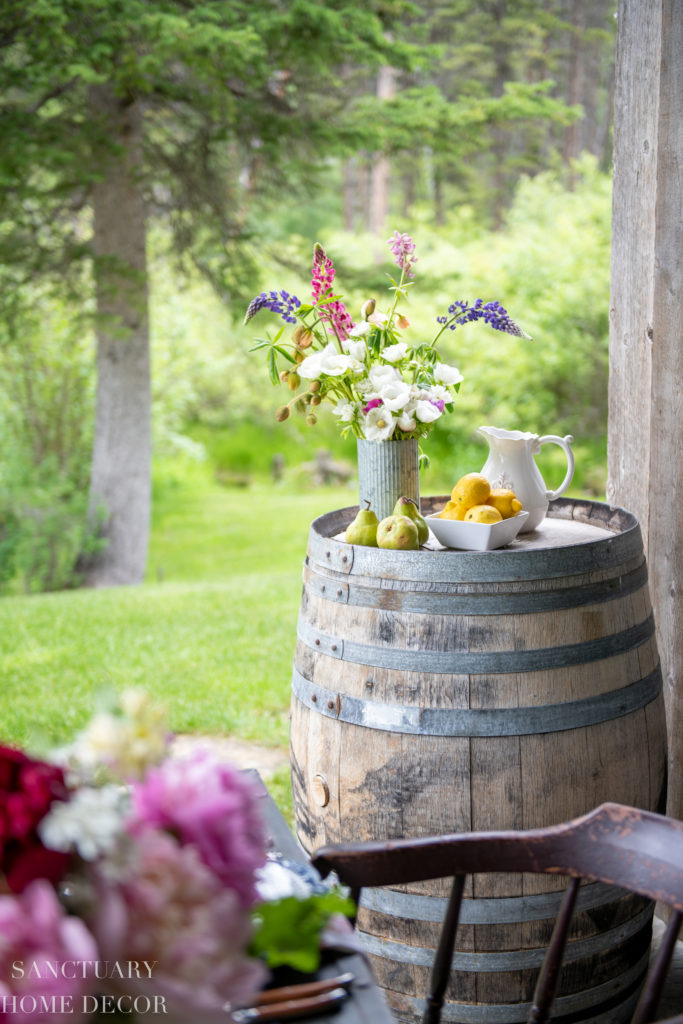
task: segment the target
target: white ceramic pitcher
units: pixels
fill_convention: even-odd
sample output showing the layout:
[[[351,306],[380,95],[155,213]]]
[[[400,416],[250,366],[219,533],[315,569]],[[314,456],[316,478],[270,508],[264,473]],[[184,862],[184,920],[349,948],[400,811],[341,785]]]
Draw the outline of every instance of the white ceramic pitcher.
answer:
[[[551,435],[542,436],[520,431],[510,431],[490,426],[482,426],[476,431],[486,437],[490,448],[489,456],[481,471],[493,487],[512,489],[529,515],[520,532],[536,529],[544,519],[548,509],[549,501],[559,497],[570,485],[574,471],[574,456],[570,446],[574,439],[570,434],[563,437]],[[533,456],[539,453],[542,445],[553,442],[563,448],[569,465],[564,479],[558,490],[552,491],[547,489]]]

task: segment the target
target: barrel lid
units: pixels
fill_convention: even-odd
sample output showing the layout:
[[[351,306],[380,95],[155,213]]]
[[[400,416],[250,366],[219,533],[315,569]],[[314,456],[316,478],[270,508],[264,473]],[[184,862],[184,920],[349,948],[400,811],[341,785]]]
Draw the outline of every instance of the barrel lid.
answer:
[[[621,565],[642,554],[643,548],[639,524],[636,516],[622,508],[595,501],[561,498],[551,502],[546,520],[537,530],[520,535],[507,547],[488,551],[461,551],[442,548],[436,541],[416,551],[397,551],[347,544],[343,539],[344,530],[358,512],[358,506],[351,506],[324,514],[312,522],[309,535],[308,557],[311,562],[335,572],[400,580],[424,580],[438,582],[472,582],[526,580],[570,575]],[[448,496],[421,499],[422,512],[428,514],[443,507]]]

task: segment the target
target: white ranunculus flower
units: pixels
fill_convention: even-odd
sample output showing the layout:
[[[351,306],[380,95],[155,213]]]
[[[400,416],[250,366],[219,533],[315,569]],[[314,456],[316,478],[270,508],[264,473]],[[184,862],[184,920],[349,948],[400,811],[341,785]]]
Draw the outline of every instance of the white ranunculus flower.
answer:
[[[449,403],[453,401],[453,396],[449,390],[443,385],[438,384],[430,387],[427,390],[428,397],[435,400],[441,400],[445,403]]]
[[[434,368],[434,377],[437,382],[451,386],[463,381],[464,379],[457,367],[437,362]]]
[[[353,360],[347,355],[339,352],[332,341],[324,349],[305,358],[297,368],[298,375],[305,379],[317,379],[321,373],[331,376],[339,376],[349,371]]]
[[[397,419],[397,425],[400,430],[407,432],[411,432],[415,430],[417,426],[416,420],[414,417],[414,404],[412,403],[405,407]]]
[[[317,379],[322,371],[322,363],[323,351],[317,351],[308,356],[295,368],[300,377],[311,380]]]
[[[381,327],[387,322],[388,318],[388,314],[377,311],[375,311],[368,317],[368,321],[371,325]]]
[[[407,344],[403,342],[400,342],[384,348],[381,353],[383,359],[391,363],[397,362],[404,358],[408,350]]]
[[[354,326],[349,333],[349,336],[355,338],[362,337],[371,331],[373,325],[369,321],[363,320]]]
[[[379,396],[376,391],[373,384],[369,379],[365,378],[354,383],[355,391],[366,398],[366,401]]]
[[[415,409],[415,415],[417,419],[424,423],[428,423],[433,422],[440,417],[442,413],[438,406],[428,400],[422,399],[417,401]]]
[[[411,386],[403,381],[393,381],[381,388],[379,394],[385,406],[395,412],[402,410],[411,400]]]
[[[379,391],[383,387],[391,383],[402,381],[402,377],[398,369],[389,365],[380,365],[378,364],[371,367],[368,375],[371,382],[375,389]]]
[[[356,341],[351,340],[348,338],[342,341],[342,347],[345,353],[355,360],[359,361],[363,361],[367,354],[367,347],[365,342],[363,339]]]
[[[363,425],[364,437],[368,440],[381,441],[388,440],[393,433],[396,425],[396,421],[390,411],[386,410],[383,406],[372,408],[365,416]]]
[[[340,376],[352,369],[354,364],[358,362],[347,355],[338,351],[331,341],[322,352],[322,373],[332,376]]]
[[[339,418],[339,421],[349,423],[354,421],[356,414],[356,405],[349,402],[339,401],[338,403],[332,411],[333,415]]]

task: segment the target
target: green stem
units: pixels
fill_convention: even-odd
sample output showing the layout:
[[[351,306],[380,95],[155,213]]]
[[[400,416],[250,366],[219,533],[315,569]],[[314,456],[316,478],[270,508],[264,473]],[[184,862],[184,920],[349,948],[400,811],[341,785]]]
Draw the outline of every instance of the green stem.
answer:
[[[398,285],[394,290],[394,296],[392,305],[387,320],[387,327],[390,327],[399,299],[403,294],[403,286],[405,279],[405,275],[406,273],[405,268],[401,267],[401,277]]]

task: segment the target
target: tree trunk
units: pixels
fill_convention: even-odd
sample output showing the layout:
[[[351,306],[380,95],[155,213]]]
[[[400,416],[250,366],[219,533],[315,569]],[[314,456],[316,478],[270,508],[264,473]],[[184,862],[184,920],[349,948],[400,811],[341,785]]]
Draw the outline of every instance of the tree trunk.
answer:
[[[615,159],[612,245],[609,416],[608,441],[608,499],[631,509],[639,517],[648,556],[650,582],[667,705],[670,755],[668,812],[683,819],[683,633],[679,627],[683,616],[680,581],[683,575],[683,475],[680,453],[683,314],[683,267],[680,244],[683,228],[681,168],[683,155],[683,0],[659,0],[645,5],[638,0],[621,0],[619,5],[615,105]]]
[[[99,532],[107,544],[86,567],[86,583],[96,586],[140,583],[145,575],[148,544],[151,497],[151,404],[145,213],[141,184],[138,175],[141,160],[142,122],[139,104],[119,99],[107,87],[95,87],[91,95],[92,103],[117,151],[105,160],[102,179],[93,188],[95,270],[98,320],[97,333],[97,393],[90,498],[91,516],[101,520]]]
[[[369,229],[375,236],[384,233],[388,210],[388,196],[390,167],[388,159],[378,152],[374,158],[371,172],[369,210]],[[392,99],[396,93],[396,73],[393,68],[386,66],[379,67],[377,79],[377,97],[382,100]]]
[[[582,100],[584,67],[584,41],[583,37],[584,19],[583,0],[573,0],[571,13],[570,54],[566,102],[573,106],[577,104]],[[565,128],[562,154],[564,163],[569,167],[568,188],[573,191],[575,187],[575,174],[571,163],[579,157],[581,149],[582,120],[575,120]]]

